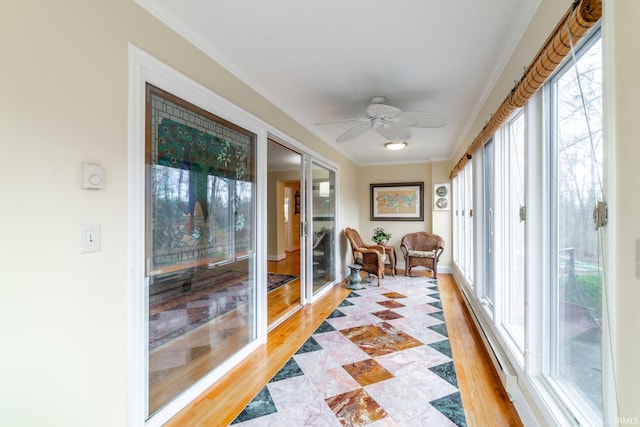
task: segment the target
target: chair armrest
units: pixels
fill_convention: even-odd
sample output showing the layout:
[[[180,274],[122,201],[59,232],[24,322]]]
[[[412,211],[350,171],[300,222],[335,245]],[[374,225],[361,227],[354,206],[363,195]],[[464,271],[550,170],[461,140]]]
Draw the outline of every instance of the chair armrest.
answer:
[[[368,253],[375,253],[380,254],[384,253],[384,250],[380,251],[381,250],[374,248],[370,248],[367,247],[363,248],[358,248],[357,251],[363,253],[363,254]]]
[[[385,251],[384,246],[377,244],[365,244],[365,247],[368,249],[373,249],[378,251],[381,253],[385,253]]]
[[[440,255],[443,253],[444,249],[442,246],[440,246],[436,249],[434,258],[437,260],[439,260]]]
[[[401,244],[400,248],[402,253],[404,254],[402,255],[406,258],[407,255],[409,250],[411,249],[406,246],[407,245]]]
[[[362,255],[363,260],[367,258],[370,260],[372,255],[375,255],[378,263],[383,263],[384,261],[384,257],[386,257],[386,255],[384,251],[380,252],[379,250],[366,248],[358,248],[357,251],[358,252]]]

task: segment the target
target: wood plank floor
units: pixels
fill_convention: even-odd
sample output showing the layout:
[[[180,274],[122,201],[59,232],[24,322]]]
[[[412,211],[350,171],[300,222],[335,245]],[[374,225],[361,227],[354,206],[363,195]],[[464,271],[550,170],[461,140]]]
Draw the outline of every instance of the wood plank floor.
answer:
[[[270,332],[267,344],[258,349],[244,361],[168,422],[167,426],[224,426],[229,424],[316,329],[322,322],[349,293],[344,283],[336,286],[315,304],[305,306]],[[442,304],[467,421],[469,426],[523,426],[504,389],[472,321],[452,276],[442,274],[438,277]]]

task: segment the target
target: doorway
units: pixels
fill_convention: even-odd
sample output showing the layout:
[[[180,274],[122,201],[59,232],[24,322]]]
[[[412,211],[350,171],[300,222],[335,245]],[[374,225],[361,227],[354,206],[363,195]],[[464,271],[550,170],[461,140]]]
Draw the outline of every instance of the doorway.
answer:
[[[303,283],[301,279],[300,232],[302,213],[302,191],[301,184],[303,160],[302,154],[269,139],[267,153],[267,277],[267,324],[270,329],[299,308],[302,304],[301,287]]]
[[[269,280],[267,298],[267,326],[271,329],[303,305],[311,301],[336,281],[337,276],[335,263],[336,241],[336,168],[302,151],[269,138],[268,142],[267,157],[267,271]]]

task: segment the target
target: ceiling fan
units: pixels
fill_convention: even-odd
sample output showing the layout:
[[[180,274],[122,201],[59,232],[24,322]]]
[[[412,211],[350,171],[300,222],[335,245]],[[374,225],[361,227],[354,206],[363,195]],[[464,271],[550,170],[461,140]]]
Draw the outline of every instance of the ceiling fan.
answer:
[[[366,110],[367,118],[360,118],[348,119],[324,123],[319,124],[326,124],[340,122],[357,122],[357,124],[346,131],[337,138],[335,142],[342,143],[351,140],[371,129],[375,130],[386,139],[392,141],[407,141],[412,135],[411,127],[430,128],[434,128],[443,127],[447,122],[444,116],[436,113],[424,112],[415,112],[403,111],[396,107],[386,104],[386,98],[382,96],[376,96],[370,99],[370,103]]]

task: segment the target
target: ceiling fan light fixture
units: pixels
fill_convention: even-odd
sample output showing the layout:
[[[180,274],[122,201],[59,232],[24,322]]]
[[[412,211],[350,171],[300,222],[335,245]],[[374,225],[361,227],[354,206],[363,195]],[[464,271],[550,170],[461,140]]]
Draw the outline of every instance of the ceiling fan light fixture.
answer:
[[[391,141],[393,142],[388,142],[384,144],[384,145],[386,149],[395,151],[400,150],[406,147],[407,143],[403,141]]]

